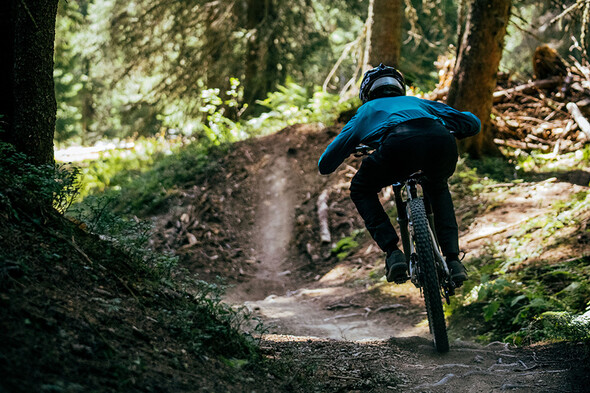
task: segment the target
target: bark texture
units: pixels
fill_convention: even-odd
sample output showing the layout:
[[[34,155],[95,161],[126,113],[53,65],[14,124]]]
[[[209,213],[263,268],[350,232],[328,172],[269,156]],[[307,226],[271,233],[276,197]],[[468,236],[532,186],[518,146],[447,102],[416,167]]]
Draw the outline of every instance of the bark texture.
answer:
[[[3,56],[1,61],[3,72],[1,79],[2,95],[0,112],[3,116],[1,139],[14,145],[18,151],[25,153],[37,164],[53,164],[53,140],[56,117],[56,104],[53,79],[55,27],[58,0],[7,0],[0,7],[0,24],[4,39],[2,45]]]
[[[453,80],[450,87],[447,102],[451,106],[459,110],[472,112],[482,121],[482,130],[477,136],[463,140],[460,144],[461,151],[469,153],[472,157],[477,158],[488,155],[500,155],[498,148],[494,143],[490,118],[493,102],[493,92],[496,85],[496,77],[504,45],[504,39],[510,14],[511,0],[475,0],[472,4],[466,25],[457,59]]]
[[[376,67],[381,63],[390,66],[398,67],[400,58],[402,41],[402,30],[404,11],[403,0],[374,0],[373,9],[373,15],[369,15],[373,20],[370,43],[369,63],[372,67]]]
[[[246,4],[247,10],[247,27],[250,33],[250,36],[247,43],[247,50],[245,62],[244,93],[244,98],[245,102],[251,105],[258,99],[264,99],[267,92],[272,90],[273,84],[279,77],[279,73],[277,68],[278,56],[276,45],[274,41],[275,37],[271,34],[265,36],[265,32],[267,32],[269,23],[277,18],[274,2],[267,0],[248,0]]]

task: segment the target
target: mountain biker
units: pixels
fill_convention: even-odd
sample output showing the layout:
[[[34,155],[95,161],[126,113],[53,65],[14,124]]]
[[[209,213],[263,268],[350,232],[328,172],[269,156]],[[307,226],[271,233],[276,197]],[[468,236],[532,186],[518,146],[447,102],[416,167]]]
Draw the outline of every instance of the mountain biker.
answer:
[[[378,245],[386,254],[386,277],[388,282],[403,282],[407,280],[407,265],[405,256],[398,246],[399,238],[379,200],[378,193],[382,188],[403,180],[413,173],[422,170],[425,175],[423,189],[432,206],[437,237],[451,273],[452,279],[458,287],[467,279],[466,270],[459,260],[458,229],[453,205],[447,181],[454,172],[458,156],[455,138],[460,139],[475,135],[480,131],[481,124],[478,118],[470,112],[460,112],[442,103],[405,95],[405,82],[401,73],[394,68],[381,64],[364,74],[360,89],[359,96],[363,104],[334,140],[328,146],[318,161],[318,167],[321,174],[330,174],[361,144],[375,148],[374,152],[365,158],[351,182],[350,195],[369,232]]]

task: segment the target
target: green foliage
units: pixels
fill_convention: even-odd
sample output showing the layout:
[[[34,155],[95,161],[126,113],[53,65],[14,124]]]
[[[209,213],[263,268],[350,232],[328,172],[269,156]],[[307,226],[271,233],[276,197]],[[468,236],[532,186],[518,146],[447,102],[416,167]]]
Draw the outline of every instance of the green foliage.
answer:
[[[432,0],[428,1],[416,0],[406,1],[403,42],[400,67],[409,83],[418,91],[429,91],[433,89],[438,81],[438,74],[434,64],[441,56],[454,57],[452,45],[456,45],[458,23],[457,18],[457,2],[452,0]]]
[[[171,137],[142,138],[135,140],[133,149],[123,150],[113,150],[103,153],[101,159],[87,163],[81,170],[81,196],[85,197],[91,193],[106,192],[118,194],[118,208],[127,213],[142,214],[155,210],[173,194],[176,185],[191,183],[200,173],[215,171],[215,157],[220,157],[227,147],[226,143],[243,138],[250,134],[259,134],[277,130],[291,124],[319,121],[327,123],[332,122],[341,111],[351,107],[351,102],[340,103],[337,96],[317,91],[311,98],[307,94],[307,90],[293,83],[277,92],[271,94],[264,103],[271,111],[258,118],[245,122],[234,122],[223,115],[225,108],[238,108],[239,82],[235,79],[233,90],[226,92],[230,99],[222,99],[216,89],[204,90],[204,102],[209,103],[201,109],[207,116],[208,125],[195,124],[195,129],[201,127],[206,137],[199,139],[193,138]],[[183,122],[171,116],[161,118],[162,122],[170,126]]]
[[[126,219],[112,212],[113,199],[103,195],[97,197],[91,196],[85,199],[83,203],[75,205],[68,213],[77,222],[83,222],[89,232],[101,236],[103,240],[110,242],[125,254],[136,273],[142,277],[147,277],[153,280],[170,280],[171,274],[178,261],[178,257],[168,254],[154,252],[149,245],[149,240],[152,234],[152,224],[147,221],[142,221],[135,219]]]
[[[590,341],[590,311],[580,314],[574,314],[564,311],[555,312],[551,311],[545,312],[536,318],[527,326],[520,331],[512,334],[507,337],[508,340],[518,344],[522,344],[543,341],[560,341],[564,340],[573,342]]]
[[[584,192],[572,195],[569,200],[562,201],[553,205],[553,214],[548,214],[538,217],[534,217],[521,225],[519,229],[509,240],[509,246],[512,251],[512,255],[506,258],[499,268],[499,272],[505,272],[511,269],[519,268],[526,260],[537,255],[547,248],[572,241],[569,234],[561,234],[560,229],[570,226],[580,225],[580,213],[586,210],[590,203],[590,199],[588,194]],[[534,243],[534,247],[529,246]]]
[[[571,231],[562,230],[574,226],[585,228],[580,220],[589,205],[588,192],[584,191],[570,195],[569,199],[553,204],[552,212],[542,216],[532,217],[521,225],[507,240],[501,243],[488,243],[482,256],[466,262],[470,268],[470,280],[465,285],[461,293],[453,299],[451,306],[447,308],[451,323],[464,323],[469,320],[474,332],[483,340],[504,340],[517,343],[526,343],[540,340],[581,339],[587,335],[587,325],[580,325],[578,317],[583,313],[590,299],[590,270],[587,257],[563,263],[547,261],[540,265],[529,265],[530,260],[540,255],[549,248],[573,242]],[[450,182],[455,193],[473,195],[483,191],[485,183],[494,184],[494,180],[478,179],[481,170],[497,181],[508,180],[510,173],[514,170],[523,176],[530,176],[522,160],[525,155],[521,154],[512,159],[518,164],[514,168],[510,165],[488,165],[483,162],[460,161],[457,172]],[[583,165],[583,152],[561,157],[545,155],[527,154],[525,159],[535,163],[533,171],[555,170],[555,164],[565,159],[571,165]]]
[[[289,74],[308,87],[321,83],[326,74],[326,64],[334,64],[345,44],[360,33],[365,8],[361,1],[335,1],[313,0],[310,4],[302,0],[287,4],[276,1],[264,2],[259,13],[246,12],[249,3],[234,0],[213,4],[194,2],[167,3],[162,1],[136,1],[131,5],[121,0],[86,0],[77,2],[60,2],[56,32],[55,75],[58,116],[56,139],[59,143],[71,142],[88,143],[103,138],[122,138],[136,136],[152,136],[171,127],[179,134],[207,136],[225,141],[244,131],[236,124],[243,112],[239,106],[264,96],[286,80]],[[207,107],[212,103],[210,94],[222,98],[213,113]],[[237,88],[235,77],[244,81],[249,95],[246,99],[242,87]],[[343,65],[352,71],[356,63],[348,61]]]
[[[329,96],[317,89],[347,47],[362,35],[368,7],[364,1],[297,0],[289,4],[274,0],[265,2],[258,14],[248,13],[248,3],[234,0],[212,4],[197,2],[136,1],[131,5],[121,0],[84,0],[75,2],[60,2],[56,27],[55,80],[58,107],[56,137],[58,143],[89,143],[104,138],[119,138],[155,135],[163,131],[186,135],[205,136],[220,142],[244,138],[245,133],[260,134],[262,123],[275,131],[280,125],[298,122],[330,122],[333,118],[332,109],[341,105],[336,97]],[[450,0],[406,1],[401,68],[417,90],[429,91],[439,78],[434,63],[441,56],[452,57],[457,35],[457,2]],[[559,29],[558,23],[538,25],[538,20],[546,20],[555,9],[550,3],[528,0],[516,5],[506,48],[509,55],[504,56],[504,68],[530,74],[531,53],[540,37],[566,51],[570,47],[569,37],[554,38],[567,32]],[[359,50],[351,50],[328,85],[331,92],[340,91],[358,69]],[[271,112],[262,116],[258,111],[244,111],[254,100],[271,93],[261,104]],[[245,113],[257,116],[250,124],[242,117]],[[286,102],[278,95],[294,95]],[[568,14],[564,21],[579,21]],[[244,85],[236,86],[237,77]]]
[[[182,97],[176,100],[172,100],[166,103],[161,111],[156,116],[162,128],[167,130],[168,134],[202,139],[206,138],[216,143],[226,143],[244,139],[248,137],[243,122],[239,121],[241,115],[249,106],[242,103],[243,87],[238,79],[231,77],[229,81],[229,87],[223,91],[219,88],[207,88],[202,82],[198,85],[200,92],[198,98],[190,98]],[[198,106],[198,114],[192,113],[187,108]]]
[[[478,176],[477,169],[469,166],[465,157],[460,157],[457,163],[456,169],[453,175],[449,180],[449,185],[451,189],[454,192],[462,196],[473,195],[483,187],[480,176]]]
[[[244,139],[249,135],[245,133],[244,127],[240,124],[230,119],[228,113],[240,113],[247,108],[247,103],[241,108],[240,100],[243,95],[243,90],[240,86],[240,81],[236,78],[230,78],[230,87],[225,93],[225,100],[220,95],[220,88],[201,90],[201,97],[203,104],[200,111],[206,115],[206,123],[201,124],[204,130],[204,134],[211,140],[220,143],[232,142]]]
[[[355,230],[351,235],[343,238],[339,240],[336,244],[331,250],[331,254],[336,256],[339,261],[343,260],[359,246],[358,240],[359,236],[362,236],[364,232],[363,230]]]
[[[191,144],[174,155],[160,157],[152,167],[147,168],[139,176],[125,178],[116,184],[118,189],[113,191],[119,195],[118,206],[126,213],[146,213],[154,211],[173,194],[178,185],[189,186],[196,182],[197,177],[205,172],[213,173],[218,164],[216,158],[227,148],[223,146],[217,147],[204,144]],[[126,175],[122,172],[121,176]]]
[[[518,171],[518,169],[511,158],[499,157],[484,157],[479,160],[467,160],[469,166],[475,168],[480,176],[500,182],[508,181],[516,179],[522,176],[523,173]]]
[[[495,184],[498,181],[514,180],[515,175],[514,168],[510,161],[502,158],[485,158],[481,160],[472,160],[465,156],[461,156],[458,161],[455,172],[448,181],[451,191],[460,199],[467,197],[473,197],[478,195],[484,190],[486,186]]]
[[[584,331],[587,337],[589,326],[586,319],[577,317],[585,310],[590,301],[590,287],[588,257],[562,264],[541,266],[531,266],[521,270],[509,273],[503,273],[498,270],[504,264],[504,260],[491,258],[486,261],[471,261],[476,265],[480,265],[477,272],[472,271],[471,280],[463,290],[463,294],[454,298],[448,310],[452,321],[464,323],[466,318],[482,318],[486,322],[476,328],[477,332],[487,340],[506,340],[518,344],[551,339],[569,339],[577,335],[581,340]],[[559,331],[558,327],[564,327],[563,331]],[[562,316],[556,319],[556,315]]]
[[[86,1],[76,2],[70,2],[60,1],[56,26],[54,77],[56,99],[58,104],[55,134],[55,139],[59,144],[68,140],[81,142],[85,140],[88,129],[83,129],[93,120],[89,118],[92,114],[91,90],[92,84],[89,73],[90,55],[82,41],[85,18]]]
[[[102,159],[90,162],[81,171],[82,197],[95,193],[105,192],[117,201],[111,208],[122,213],[137,214],[144,214],[157,210],[167,199],[173,195],[177,186],[194,183],[199,175],[208,172],[213,173],[217,164],[217,160],[227,149],[227,145],[216,145],[207,139],[186,144],[180,139],[169,140],[164,138],[149,138],[136,141],[133,149],[120,151],[115,150],[105,153]]]
[[[269,93],[267,98],[258,103],[268,109],[269,111],[256,118],[249,120],[247,124],[252,130],[251,134],[259,134],[262,130],[266,134],[280,130],[286,126],[301,123],[314,123],[319,122],[330,126],[336,119],[341,112],[351,109],[354,105],[354,101],[341,101],[338,95],[327,93],[316,87],[312,96],[309,95],[308,89],[292,81],[288,80],[285,86],[278,86],[278,91]]]
[[[257,358],[256,347],[257,343],[253,335],[243,332],[253,326],[253,333],[262,333],[263,328],[259,320],[246,311],[245,307],[235,308],[222,301],[224,290],[222,285],[209,283],[201,280],[190,281],[185,281],[184,285],[190,286],[193,295],[184,301],[184,307],[163,311],[162,317],[169,321],[171,329],[183,339],[192,344],[188,349],[196,356],[202,356],[204,351],[217,353],[223,355],[231,355],[232,359],[225,359],[236,367],[240,367]]]
[[[13,145],[0,142],[0,199],[3,203],[0,209],[4,209],[12,215],[18,218],[19,211],[28,213],[32,213],[52,207],[63,213],[70,205],[76,196],[79,186],[77,180],[78,170],[64,165],[35,165],[30,162],[27,156],[16,151]]]
[[[123,150],[117,149],[109,150],[101,154],[100,158],[86,163],[81,166],[81,188],[80,192],[82,199],[92,192],[103,192],[108,188],[118,188],[123,183],[129,180],[131,177],[152,166],[160,157],[170,155],[181,147],[183,143],[181,139],[169,139],[161,137],[155,138],[140,138],[135,141],[132,148]]]
[[[542,153],[538,151],[527,152],[519,150],[512,152],[516,164],[516,168],[519,172],[532,174],[539,173],[556,173],[570,171],[578,169],[581,170],[586,170],[590,162],[590,145],[587,145],[583,148],[577,151],[559,155]]]

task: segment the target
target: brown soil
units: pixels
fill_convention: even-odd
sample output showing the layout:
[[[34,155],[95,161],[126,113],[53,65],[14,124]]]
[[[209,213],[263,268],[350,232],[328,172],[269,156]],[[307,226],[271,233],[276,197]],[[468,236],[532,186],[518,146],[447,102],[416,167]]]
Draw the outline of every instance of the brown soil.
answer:
[[[176,252],[183,266],[210,282],[221,276],[231,285],[225,299],[235,305],[244,305],[264,321],[267,331],[260,339],[264,357],[281,360],[278,366],[241,365],[238,361],[211,356],[192,356],[182,329],[191,318],[173,313],[178,306],[190,301],[186,293],[150,287],[148,278],[137,273],[117,250],[80,231],[63,232],[63,225],[53,225],[51,221],[14,227],[0,225],[0,247],[17,260],[25,248],[28,252],[23,265],[4,260],[0,267],[0,392],[111,392],[274,392],[295,391],[338,392],[503,392],[587,392],[589,355],[587,345],[561,344],[516,348],[498,342],[482,346],[457,335],[468,327],[451,332],[451,352],[439,356],[432,347],[420,292],[410,284],[390,285],[383,280],[383,256],[364,232],[353,236],[359,245],[342,256],[331,252],[336,242],[363,227],[348,196],[348,183],[359,161],[351,158],[333,175],[324,178],[317,173],[316,162],[338,127],[294,126],[270,136],[236,144],[213,172],[207,174],[189,189],[180,189],[169,210],[154,219],[157,230],[152,242],[157,249]],[[463,247],[473,255],[484,252],[486,241],[504,241],[517,233],[526,215],[541,215],[555,202],[585,188],[558,180],[540,181],[509,190],[498,187],[485,191],[485,198],[458,201]],[[321,243],[315,203],[322,190],[329,191],[331,243]],[[577,239],[547,251],[564,259],[588,254],[588,239]],[[580,221],[587,222],[589,213],[582,210]],[[0,210],[0,220],[9,223],[8,216]],[[476,219],[465,214],[470,210],[477,212]]]
[[[297,366],[319,378],[320,391],[459,391],[463,392],[520,391],[583,391],[575,379],[579,363],[561,363],[552,359],[586,356],[584,351],[566,347],[544,347],[516,349],[503,344],[482,345],[453,340],[450,353],[441,357],[433,351],[420,292],[409,283],[399,286],[386,284],[383,279],[383,256],[366,234],[357,235],[359,246],[342,259],[330,252],[337,241],[363,226],[348,196],[348,183],[360,161],[352,157],[333,175],[324,178],[317,173],[316,164],[322,151],[339,129],[313,126],[293,126],[274,135],[237,144],[222,164],[222,169],[196,197],[179,201],[180,206],[196,206],[198,201],[213,202],[218,221],[208,222],[197,216],[184,217],[185,223],[200,222],[192,234],[198,239],[207,239],[194,248],[183,246],[183,232],[171,231],[160,241],[171,249],[182,249],[183,262],[208,280],[219,274],[232,283],[226,301],[245,306],[264,321],[268,332],[263,338],[263,348],[269,357],[294,359]],[[455,203],[478,212],[477,218],[461,221],[463,247],[473,257],[485,252],[484,244],[509,239],[527,218],[544,215],[553,204],[586,187],[550,179],[511,188],[509,196],[501,186],[484,191],[485,198],[472,201],[460,200]],[[329,190],[331,244],[320,243],[316,204],[319,193]],[[559,249],[561,259],[588,254],[589,245],[572,242]],[[161,227],[181,228],[186,208],[180,208],[177,214],[160,217]]]

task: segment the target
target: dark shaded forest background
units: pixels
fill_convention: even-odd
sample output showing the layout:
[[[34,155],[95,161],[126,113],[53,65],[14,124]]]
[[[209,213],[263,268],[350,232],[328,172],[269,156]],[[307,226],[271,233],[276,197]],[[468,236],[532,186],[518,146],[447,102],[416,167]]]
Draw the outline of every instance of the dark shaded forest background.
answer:
[[[89,144],[104,138],[129,138],[137,136],[151,136],[162,133],[229,141],[262,132],[261,124],[281,116],[288,118],[284,107],[309,107],[320,120],[338,103],[352,97],[352,87],[360,76],[369,1],[343,1],[299,0],[287,3],[278,1],[171,2],[165,1],[80,1],[59,2],[56,32],[55,63],[55,88],[58,106],[55,140],[59,146],[75,143]],[[402,5],[404,10],[400,66],[415,93],[431,91],[439,81],[437,62],[441,66],[455,56],[460,26],[465,17],[464,2],[448,0],[406,0]],[[571,12],[560,18],[571,2],[550,0],[540,1],[514,1],[500,71],[514,81],[525,81],[533,77],[532,56],[538,45],[549,44],[565,58],[573,56],[581,61],[583,52],[580,46],[581,12]]]

